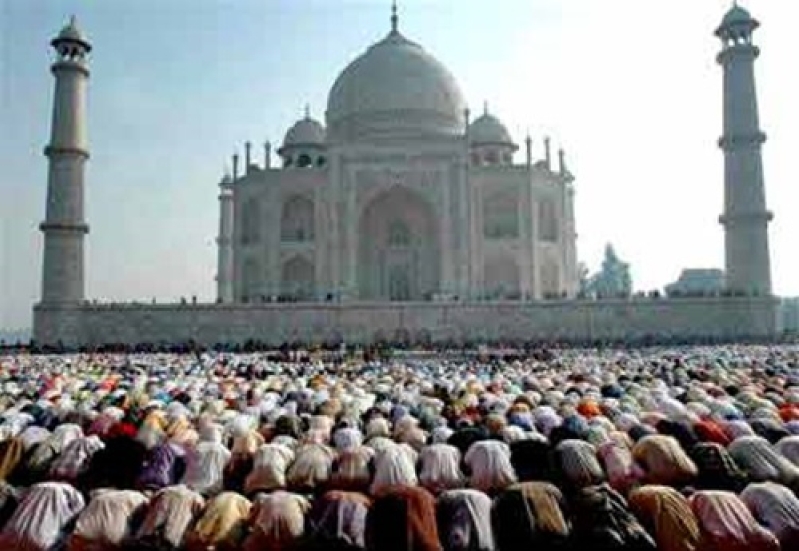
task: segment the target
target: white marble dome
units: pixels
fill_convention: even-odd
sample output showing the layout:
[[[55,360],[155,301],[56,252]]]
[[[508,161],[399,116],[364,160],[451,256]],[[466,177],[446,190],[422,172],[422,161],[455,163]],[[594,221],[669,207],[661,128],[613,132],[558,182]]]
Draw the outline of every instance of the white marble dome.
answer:
[[[326,117],[330,141],[344,142],[385,137],[437,137],[463,134],[465,123],[465,101],[456,80],[447,68],[417,44],[407,39],[394,29],[387,37],[368,48],[366,52],[348,65],[336,80],[329,94]]]
[[[295,146],[324,145],[326,138],[326,132],[324,127],[321,123],[306,115],[305,117],[294,124],[287,132],[284,138],[282,148]]]
[[[469,129],[469,138],[471,143],[475,145],[512,145],[513,141],[508,131],[502,122],[492,114],[485,113],[471,123]]]

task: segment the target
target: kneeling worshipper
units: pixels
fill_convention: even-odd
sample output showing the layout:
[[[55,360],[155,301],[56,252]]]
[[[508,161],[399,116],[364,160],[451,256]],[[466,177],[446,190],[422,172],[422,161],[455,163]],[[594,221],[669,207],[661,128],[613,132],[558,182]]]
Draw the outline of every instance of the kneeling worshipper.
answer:
[[[252,469],[245,479],[244,488],[245,494],[250,497],[259,492],[265,492],[286,488],[286,473],[295,456],[294,452],[289,446],[274,442],[260,446],[253,457],[253,465]]]
[[[469,479],[469,486],[491,495],[499,492],[517,481],[516,475],[510,460],[510,448],[505,442],[494,440],[483,440],[472,443],[464,457],[464,463],[471,472]]]
[[[752,481],[757,482],[770,481],[777,482],[793,489],[799,482],[799,468],[777,452],[773,445],[760,436],[745,436],[737,439],[729,445],[728,450],[737,463],[747,474]]]
[[[309,443],[301,445],[297,450],[295,459],[288,469],[286,479],[289,490],[303,494],[313,494],[324,489],[331,477],[335,452],[329,447],[321,443]]]
[[[371,480],[371,470],[374,451],[366,446],[358,446],[358,447],[340,452],[333,463],[333,470],[330,482],[330,489],[352,492],[368,493]]]
[[[247,524],[251,511],[251,502],[241,495],[233,492],[223,492],[209,501],[199,519],[186,537],[186,551],[233,551],[238,550],[247,533]]]
[[[687,499],[675,489],[666,486],[648,485],[633,490],[629,496],[629,507],[656,541],[658,551],[702,551],[699,547],[700,536],[698,523]]]
[[[694,483],[695,488],[707,490],[724,490],[736,493],[741,492],[748,482],[748,478],[745,472],[740,468],[724,446],[713,442],[705,442],[695,445],[690,454],[698,469],[698,476]]]
[[[799,549],[799,499],[789,489],[784,486],[770,482],[763,483],[751,483],[741,494],[741,499],[748,507],[757,521],[771,531],[779,540],[783,550]]]
[[[422,486],[435,495],[443,491],[459,488],[465,486],[465,479],[460,469],[461,454],[456,447],[448,444],[439,443],[424,447],[419,454],[419,481]]]
[[[792,435],[781,439],[775,446],[775,448],[779,453],[799,468],[799,435]]]
[[[699,550],[704,551],[779,551],[780,545],[777,539],[771,532],[760,526],[745,505],[737,495],[725,491],[703,490],[692,495],[689,500],[700,527],[700,541]]]
[[[486,494],[474,489],[454,489],[443,492],[439,497],[437,503],[437,524],[439,536],[445,551],[494,551],[494,537],[492,533],[491,517],[492,501]]]
[[[626,500],[607,484],[585,488],[575,493],[570,501],[572,516],[572,538],[571,543],[573,549],[590,549],[594,551],[655,551],[657,547],[654,541],[629,509]]]
[[[310,503],[304,496],[279,490],[270,494],[258,494],[253,501],[250,520],[251,530],[242,547],[242,551],[282,551],[294,549],[300,544],[305,533],[305,514],[310,510]]]
[[[308,527],[304,545],[302,547],[304,551],[357,551],[365,549],[365,533],[366,519],[371,502],[369,498],[361,493],[338,491],[329,491],[315,501],[307,518]]]
[[[497,551],[526,551],[530,549],[540,549],[550,551],[564,551],[570,549],[570,535],[571,529],[563,510],[565,503],[561,491],[549,482],[523,482],[509,487],[494,499],[491,514],[491,521]]]
[[[35,485],[29,489],[0,534],[0,549],[20,551],[48,551],[63,540],[65,528],[73,521],[84,507],[84,500],[80,493],[69,484],[58,482],[44,482]]]
[[[92,492],[89,505],[79,514],[76,525],[68,542],[68,551],[115,551],[131,535],[129,531],[134,519],[138,515],[143,512],[148,502],[147,498],[140,492],[129,490],[100,489]]]
[[[680,487],[693,483],[698,474],[698,469],[675,437],[656,434],[643,437],[635,444],[632,450],[633,458],[643,471],[643,483],[652,484]]]
[[[554,450],[553,463],[559,475],[560,482],[567,491],[578,490],[585,487],[601,484],[605,481],[605,474],[597,458],[595,446],[582,440],[566,439],[558,443]]]
[[[166,487],[155,494],[148,505],[144,520],[138,531],[135,544],[131,549],[147,546],[154,549],[177,548],[182,546],[187,530],[205,506],[205,500],[200,494],[183,485]]]
[[[211,497],[222,491],[224,479],[224,470],[231,457],[231,453],[222,442],[222,429],[219,425],[209,424],[200,430],[200,441],[195,448],[190,448],[186,454],[186,470],[182,483],[206,497]]]
[[[369,551],[443,551],[438,534],[436,520],[436,501],[429,492],[422,487],[396,486],[389,488],[385,488],[373,503],[367,516],[365,537],[366,547]]]
[[[418,481],[414,464],[413,450],[404,445],[393,443],[385,449],[376,453],[374,461],[375,472],[370,489],[371,496],[378,496],[384,491],[395,486],[416,486]]]

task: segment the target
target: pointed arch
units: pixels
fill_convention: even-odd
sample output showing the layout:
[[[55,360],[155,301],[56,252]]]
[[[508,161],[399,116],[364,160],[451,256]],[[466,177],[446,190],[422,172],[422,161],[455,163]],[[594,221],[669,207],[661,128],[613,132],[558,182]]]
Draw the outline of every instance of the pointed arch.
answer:
[[[559,238],[559,223],[556,211],[555,202],[551,199],[543,199],[538,204],[538,224],[539,240],[547,242],[557,242]]]
[[[304,301],[313,300],[315,295],[315,272],[313,262],[301,255],[296,255],[285,261],[282,266],[281,273],[281,296],[286,300]]]
[[[484,200],[483,209],[483,233],[485,238],[490,239],[514,239],[519,237],[519,220],[518,209],[519,202],[517,193],[510,191],[502,191],[493,193]]]
[[[545,259],[542,264],[540,270],[541,292],[543,298],[558,298],[562,293],[560,278],[560,268],[557,262],[550,259]]]
[[[253,244],[259,242],[261,235],[260,229],[261,223],[260,208],[260,204],[258,200],[254,198],[250,198],[245,201],[242,207],[241,228],[241,242],[244,244]]]
[[[484,266],[484,295],[490,299],[501,299],[518,298],[520,290],[520,280],[519,267],[515,258],[509,254],[494,255],[486,259]]]
[[[242,275],[241,298],[243,302],[252,302],[257,300],[261,296],[260,281],[260,265],[257,259],[252,257],[246,259],[243,265]]]
[[[286,242],[302,242],[313,241],[315,237],[315,223],[314,202],[310,199],[301,195],[293,195],[284,201],[282,209],[281,220],[281,241]]]

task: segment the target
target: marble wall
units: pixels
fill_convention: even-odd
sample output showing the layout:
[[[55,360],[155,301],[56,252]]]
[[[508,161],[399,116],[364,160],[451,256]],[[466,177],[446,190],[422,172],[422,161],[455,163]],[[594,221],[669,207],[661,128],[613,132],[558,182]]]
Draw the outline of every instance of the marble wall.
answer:
[[[685,298],[687,299],[514,302],[345,303],[152,305],[85,305],[77,307],[36,306],[34,310],[34,339],[41,344],[94,345],[109,343],[178,343],[193,340],[205,344],[224,342],[242,343],[252,339],[275,345],[296,341],[315,343],[343,339],[350,343],[368,343],[380,339],[409,338],[413,340],[456,341],[515,339],[616,339],[655,336],[666,338],[711,337],[729,339],[772,336],[778,333],[778,300],[763,298]]]

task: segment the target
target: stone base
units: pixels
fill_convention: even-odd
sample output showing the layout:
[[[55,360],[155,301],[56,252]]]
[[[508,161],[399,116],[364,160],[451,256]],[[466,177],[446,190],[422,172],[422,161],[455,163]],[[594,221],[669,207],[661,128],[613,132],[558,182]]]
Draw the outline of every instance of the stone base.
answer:
[[[383,340],[410,342],[549,341],[637,340],[655,337],[658,341],[707,339],[728,340],[773,338],[778,334],[778,300],[771,298],[686,298],[583,301],[572,300],[535,302],[361,303],[330,304],[320,303],[271,304],[135,304],[59,306],[39,304],[34,309],[34,339],[39,345],[90,346],[109,344],[177,344],[192,341],[202,344],[260,342],[273,346],[295,342],[317,344],[343,341],[355,344],[366,344]]]

